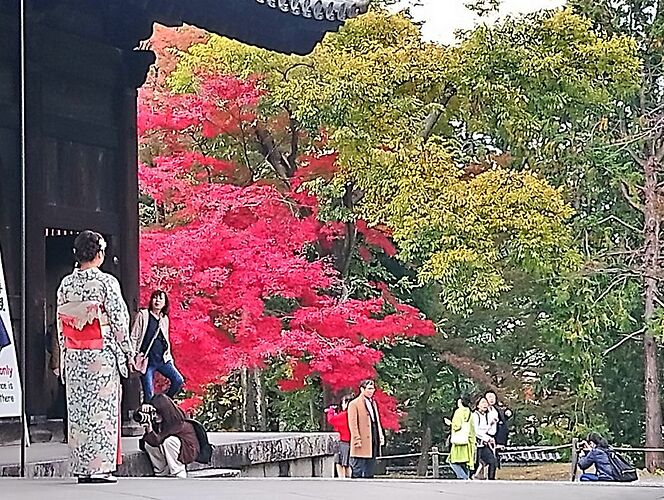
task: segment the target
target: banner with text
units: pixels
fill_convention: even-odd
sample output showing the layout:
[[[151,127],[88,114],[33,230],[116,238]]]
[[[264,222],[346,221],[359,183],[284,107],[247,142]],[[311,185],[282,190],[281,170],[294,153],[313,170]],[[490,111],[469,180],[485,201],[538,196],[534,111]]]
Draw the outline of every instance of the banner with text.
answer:
[[[1,249],[0,250],[0,417],[19,417],[21,414],[21,387],[14,338],[11,321]]]

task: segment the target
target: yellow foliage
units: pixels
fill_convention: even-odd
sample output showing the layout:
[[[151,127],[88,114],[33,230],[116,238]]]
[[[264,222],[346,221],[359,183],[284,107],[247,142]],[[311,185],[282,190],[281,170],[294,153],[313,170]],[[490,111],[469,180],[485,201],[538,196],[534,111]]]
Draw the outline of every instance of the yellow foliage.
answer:
[[[330,33],[310,55],[303,57],[278,55],[215,36],[206,44],[192,48],[170,80],[175,89],[191,91],[196,72],[214,71],[242,76],[259,75],[268,92],[264,106],[265,113],[287,110],[300,125],[312,131],[328,130],[331,146],[339,152],[340,171],[333,184],[340,187],[351,181],[364,195],[354,214],[374,224],[385,224],[392,230],[401,259],[416,266],[421,282],[440,282],[442,302],[452,310],[465,312],[475,304],[491,305],[510,286],[507,270],[514,269],[535,274],[552,273],[574,256],[566,223],[573,214],[561,191],[528,170],[511,170],[512,151],[494,149],[493,159],[475,172],[443,136],[426,141],[421,136],[424,121],[434,109],[443,114],[439,127],[447,127],[449,137],[456,118],[467,126],[488,131],[526,148],[557,148],[558,143],[540,144],[535,140],[543,127],[560,128],[561,124],[542,121],[554,110],[570,114],[587,112],[576,107],[581,102],[600,107],[612,96],[630,91],[635,67],[628,54],[634,49],[629,40],[619,37],[603,39],[592,33],[588,21],[567,11],[538,15],[522,21],[509,21],[495,30],[479,27],[456,49],[422,41],[419,27],[406,17],[375,10],[348,22],[336,33]],[[450,91],[454,98],[442,102]]]

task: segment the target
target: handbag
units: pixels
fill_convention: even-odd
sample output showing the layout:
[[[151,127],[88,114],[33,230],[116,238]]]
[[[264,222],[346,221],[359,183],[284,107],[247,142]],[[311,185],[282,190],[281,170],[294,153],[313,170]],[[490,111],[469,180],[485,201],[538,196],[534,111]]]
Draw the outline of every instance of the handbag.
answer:
[[[158,328],[150,342],[145,352],[145,353],[139,351],[134,358],[134,367],[137,372],[144,375],[146,373],[148,364],[148,354],[151,348],[154,343],[160,332],[160,329]]]
[[[467,445],[469,441],[470,433],[470,419],[473,413],[471,413],[466,421],[462,422],[461,428],[458,430],[452,430],[451,437],[451,443],[454,445]]]

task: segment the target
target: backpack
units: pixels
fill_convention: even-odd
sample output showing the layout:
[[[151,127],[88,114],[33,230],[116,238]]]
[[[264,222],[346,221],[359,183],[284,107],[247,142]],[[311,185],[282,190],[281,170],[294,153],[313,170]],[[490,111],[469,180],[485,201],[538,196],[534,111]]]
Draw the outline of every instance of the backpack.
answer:
[[[638,476],[635,467],[628,462],[619,453],[609,449],[608,454],[610,464],[613,471],[614,480],[618,482],[632,482],[637,480]]]
[[[195,460],[197,462],[203,464],[209,464],[212,459],[213,447],[210,443],[208,437],[207,432],[202,424],[192,419],[186,419],[186,422],[192,424],[199,444],[200,451]]]

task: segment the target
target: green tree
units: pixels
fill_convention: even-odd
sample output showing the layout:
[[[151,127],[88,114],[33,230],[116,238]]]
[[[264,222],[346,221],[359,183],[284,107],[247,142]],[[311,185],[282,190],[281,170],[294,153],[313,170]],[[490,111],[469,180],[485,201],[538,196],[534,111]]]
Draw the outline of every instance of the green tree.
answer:
[[[623,264],[640,284],[642,296],[642,327],[636,332],[643,332],[644,354],[645,435],[646,446],[662,448],[662,413],[658,359],[658,340],[662,333],[661,312],[658,284],[661,275],[660,256],[661,187],[659,173],[664,157],[664,130],[661,125],[664,100],[660,81],[664,75],[662,68],[664,13],[664,3],[656,0],[603,2],[575,1],[570,3],[574,9],[590,17],[596,32],[627,35],[635,40],[641,65],[634,75],[638,78],[638,91],[626,99],[617,101],[614,112],[608,118],[605,135],[610,146],[607,150],[612,160],[610,168],[629,208],[636,243],[629,252],[621,256]],[[664,455],[651,453],[646,456],[648,469],[664,466]]]
[[[577,273],[569,276],[551,291],[542,327],[559,340],[562,357],[579,359],[586,383],[581,393],[596,392],[595,381],[609,388],[615,383],[611,376],[626,376],[624,371],[602,378],[617,371],[607,364],[616,362],[612,352],[626,341],[643,334],[644,341],[646,445],[661,447],[661,406],[659,401],[656,338],[660,330],[657,291],[659,234],[657,168],[662,141],[656,123],[661,100],[658,82],[660,58],[656,31],[661,8],[656,2],[573,2],[576,10],[592,19],[575,16],[570,10],[539,14],[505,22],[494,28],[480,28],[468,36],[459,50],[460,62],[456,79],[461,103],[453,119],[462,123],[464,137],[481,134],[483,141],[469,141],[468,150],[481,152],[487,144],[511,155],[513,165],[535,169],[563,188],[576,213],[572,226],[585,260]],[[655,456],[649,455],[646,463],[651,470],[660,463]]]
[[[219,71],[242,75],[261,74],[271,94],[266,113],[286,112],[296,135],[301,128],[315,134],[322,129],[329,131],[329,145],[338,151],[340,172],[331,182],[347,209],[348,239],[354,238],[353,218],[360,216],[375,224],[386,224],[392,231],[404,263],[416,265],[422,283],[441,281],[441,299],[450,309],[470,311],[475,304],[495,301],[510,285],[505,280],[504,268],[516,265],[531,268],[548,267],[547,272],[566,257],[567,236],[564,222],[572,213],[559,192],[525,170],[507,170],[497,162],[478,174],[461,167],[464,161],[450,145],[432,138],[429,124],[431,111],[448,105],[452,89],[449,71],[457,56],[449,49],[422,41],[418,27],[405,17],[373,12],[347,23],[338,34],[329,35],[307,58],[267,57],[265,51],[250,49],[216,36],[206,44],[192,48],[172,78],[173,86],[185,90],[191,87],[191,75],[198,71]],[[280,161],[293,155],[287,148],[276,155]],[[280,143],[270,139],[268,145]]]
[[[414,346],[405,353],[387,351],[383,373],[397,391],[409,390],[394,374],[399,366],[415,367],[402,380],[417,379],[424,389],[434,380],[432,367],[454,367],[451,371],[520,397],[525,374],[537,373],[537,397],[548,398],[548,410],[559,405],[568,416],[576,406],[567,404],[575,391],[580,399],[596,395],[602,352],[613,344],[617,335],[632,333],[634,309],[632,283],[613,269],[614,253],[629,249],[634,238],[622,230],[635,220],[616,218],[603,199],[626,205],[605,167],[596,161],[595,147],[608,147],[604,133],[617,100],[632,97],[637,83],[633,77],[639,66],[633,41],[627,37],[593,33],[589,21],[570,12],[544,13],[473,30],[457,49],[422,42],[419,30],[407,17],[376,11],[349,22],[306,57],[276,55],[215,36],[185,53],[168,83],[180,92],[194,91],[197,72],[221,72],[247,77],[257,74],[266,92],[256,135],[228,152],[248,159],[255,176],[288,183],[298,152],[338,152],[338,172],[330,179],[317,179],[307,185],[322,198],[321,219],[344,222],[345,239],[336,260],[346,279],[346,294],[361,296],[364,283],[378,272],[399,298],[409,300],[440,324],[440,335],[426,346],[426,357]],[[397,260],[386,258],[365,266],[358,257],[357,217],[390,229],[398,248]],[[433,392],[422,391],[412,399],[413,422],[421,417],[420,442],[426,448],[428,423],[440,418],[431,408]],[[287,135],[277,133],[274,121],[288,122]]]
[[[455,50],[422,41],[418,27],[407,18],[376,11],[349,22],[338,33],[329,35],[309,57],[279,56],[213,35],[207,43],[190,48],[169,80],[172,87],[183,92],[194,91],[197,73],[218,72],[248,77],[256,74],[267,92],[258,126],[263,131],[248,144],[254,173],[287,183],[295,151],[337,151],[338,174],[328,180],[318,179],[307,184],[322,199],[321,219],[344,222],[345,237],[338,265],[346,277],[346,295],[362,296],[365,283],[377,277],[391,284],[392,294],[415,305],[440,324],[441,332],[435,342],[407,348],[387,349],[381,373],[389,387],[406,400],[414,437],[424,451],[443,436],[435,430],[443,428],[441,407],[450,412],[460,382],[444,392],[437,385],[469,376],[492,388],[503,384],[509,373],[511,397],[520,397],[518,377],[511,376],[520,329],[507,328],[517,313],[509,307],[501,308],[502,320],[494,322],[502,343],[485,346],[481,337],[495,326],[486,323],[507,294],[523,296],[532,283],[573,265],[576,258],[566,223],[573,213],[562,193],[533,172],[509,166],[506,156],[468,154],[450,121],[460,102],[455,79],[460,57]],[[398,248],[396,259],[384,258],[366,265],[357,255],[360,241],[354,221],[359,217],[390,229]],[[289,123],[289,135],[279,136],[270,124],[277,119]],[[543,345],[531,327],[528,349],[535,351]],[[530,326],[538,311],[530,304],[522,313]],[[504,350],[499,360],[493,360],[496,348]],[[397,367],[408,368],[399,379]],[[482,375],[487,366],[495,376]],[[437,373],[448,373],[444,382]]]

